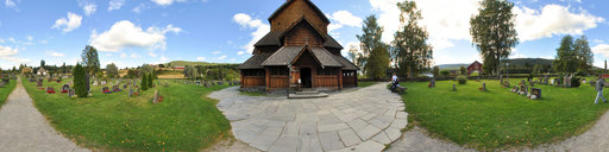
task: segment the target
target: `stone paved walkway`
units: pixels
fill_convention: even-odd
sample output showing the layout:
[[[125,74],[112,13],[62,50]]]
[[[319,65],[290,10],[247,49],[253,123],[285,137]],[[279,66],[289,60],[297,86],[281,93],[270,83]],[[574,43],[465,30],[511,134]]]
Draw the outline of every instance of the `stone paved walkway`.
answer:
[[[327,98],[298,100],[288,100],[284,97],[253,97],[240,95],[237,88],[231,88],[213,93],[209,96],[220,100],[217,106],[231,122],[233,134],[238,139],[262,151],[299,151],[303,152],[314,151],[360,151],[371,152],[383,150],[386,145],[400,138],[402,129],[407,125],[407,115],[404,111],[404,104],[399,96],[388,91],[385,84],[378,84],[366,88],[334,94]]]
[[[57,152],[86,151],[90,151],[89,150],[81,148],[54,130],[43,116],[34,106],[31,99],[23,87],[20,80],[17,79],[18,83],[15,89],[9,96],[6,103],[5,103],[0,110],[0,151],[14,152],[21,151],[34,151]]]

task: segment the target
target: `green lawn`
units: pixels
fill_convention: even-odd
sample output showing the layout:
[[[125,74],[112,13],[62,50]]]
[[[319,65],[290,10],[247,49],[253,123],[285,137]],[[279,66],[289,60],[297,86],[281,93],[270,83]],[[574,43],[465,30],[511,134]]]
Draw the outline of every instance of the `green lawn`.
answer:
[[[514,94],[507,88],[502,88],[497,81],[486,81],[478,82],[470,80],[466,85],[457,85],[458,91],[453,93],[452,86],[456,81],[437,81],[437,88],[430,89],[427,87],[428,83],[403,83],[402,85],[408,87],[408,93],[402,95],[406,105],[406,109],[417,125],[424,127],[435,135],[451,140],[459,144],[485,151],[491,151],[513,147],[524,146],[532,146],[562,140],[581,133],[588,129],[609,108],[609,104],[594,105],[595,93],[594,88],[587,84],[579,88],[560,88],[539,85],[535,86],[541,88],[543,99],[539,100],[530,100],[525,97]],[[482,82],[486,82],[489,92],[482,92],[478,90]],[[513,84],[518,80],[513,80]]]
[[[98,149],[105,151],[196,151],[209,146],[222,137],[229,136],[230,125],[228,121],[215,106],[217,102],[205,96],[211,92],[225,88],[228,86],[219,86],[208,88],[180,84],[173,81],[165,81],[170,84],[168,88],[162,87],[156,87],[164,97],[164,102],[157,104],[151,104],[154,90],[144,91],[141,97],[128,98],[128,90],[118,93],[108,95],[102,94],[99,87],[93,89],[93,97],[82,99],[72,99],[60,93],[60,88],[63,84],[45,81],[43,86],[52,85],[59,94],[50,95],[35,87],[35,83],[31,83],[25,79],[23,83],[31,96],[35,101],[37,107],[50,121],[55,128],[79,144],[89,148]]]
[[[0,109],[2,106],[6,101],[6,100],[11,92],[13,91],[16,86],[16,80],[10,80],[8,85],[7,83],[4,87],[0,88]]]

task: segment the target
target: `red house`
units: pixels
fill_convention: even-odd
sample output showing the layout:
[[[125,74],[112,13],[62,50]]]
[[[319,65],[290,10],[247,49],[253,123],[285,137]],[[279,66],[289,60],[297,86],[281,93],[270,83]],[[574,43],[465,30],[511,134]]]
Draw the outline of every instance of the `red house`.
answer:
[[[478,71],[478,73],[482,73],[483,72],[482,65],[480,62],[476,61],[467,67],[467,71],[468,75],[471,75],[473,72]]]

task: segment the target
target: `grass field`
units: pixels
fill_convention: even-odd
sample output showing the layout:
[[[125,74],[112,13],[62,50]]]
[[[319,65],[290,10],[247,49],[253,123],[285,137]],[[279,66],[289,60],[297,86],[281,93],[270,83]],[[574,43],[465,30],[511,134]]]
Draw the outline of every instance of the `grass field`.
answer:
[[[477,82],[471,80],[465,85],[457,85],[458,91],[452,92],[452,86],[456,81],[439,81],[436,88],[431,89],[427,87],[427,83],[403,83],[402,85],[408,87],[408,93],[402,95],[406,105],[406,109],[417,125],[424,127],[433,134],[453,141],[459,144],[485,151],[492,151],[500,149],[507,149],[520,146],[532,146],[562,140],[585,131],[609,108],[609,104],[592,104],[595,97],[594,88],[587,84],[583,85],[579,88],[559,88],[551,86],[536,85],[535,87],[542,89],[542,100],[530,100],[525,97],[514,94],[507,88],[502,88],[497,81],[487,81]],[[489,92],[483,92],[478,90],[482,82],[486,82]],[[516,79],[510,84],[516,84]]]
[[[144,91],[140,97],[128,98],[128,89],[121,92],[107,95],[101,93],[101,89],[97,87],[92,89],[93,97],[73,99],[64,94],[59,93],[62,84],[44,81],[44,86],[50,85],[54,87],[58,93],[50,95],[35,87],[35,83],[31,83],[24,79],[23,83],[31,96],[34,100],[37,107],[50,121],[55,128],[79,144],[89,148],[98,149],[102,151],[196,151],[209,146],[219,139],[229,135],[230,126],[229,122],[216,107],[216,101],[206,97],[210,92],[221,89],[227,86],[217,86],[210,88],[206,88],[189,85],[180,84],[173,81],[168,81],[169,87],[157,87],[164,98],[164,102],[157,104],[151,104],[154,90]]]
[[[2,86],[0,89],[0,109],[2,106],[6,101],[11,92],[13,91],[16,86],[16,81],[18,80],[10,80],[8,85],[7,83],[3,88]]]

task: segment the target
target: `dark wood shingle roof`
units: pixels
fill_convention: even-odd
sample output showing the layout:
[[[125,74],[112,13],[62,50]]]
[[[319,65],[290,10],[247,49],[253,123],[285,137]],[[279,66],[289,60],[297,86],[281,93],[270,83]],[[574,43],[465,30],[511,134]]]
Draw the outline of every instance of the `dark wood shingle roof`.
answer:
[[[284,46],[278,50],[265,60],[262,64],[262,66],[282,66],[291,64],[298,55],[304,50],[305,46]]]
[[[322,20],[327,23],[330,23],[329,19],[328,19],[322,11],[314,4],[309,0],[303,0],[309,4],[317,14],[317,15],[321,17]],[[282,5],[282,6],[273,13],[268,19],[269,22],[274,18],[276,17],[285,9],[292,3],[296,1],[297,0],[287,0],[287,2],[283,4]]]
[[[256,54],[248,59],[248,60],[238,66],[238,69],[263,69],[262,63],[272,55],[272,53],[258,53],[260,54]]]
[[[318,47],[314,47],[310,49],[310,50],[315,58],[319,61],[322,67],[342,67],[343,65],[335,59],[334,55],[324,48]]]

